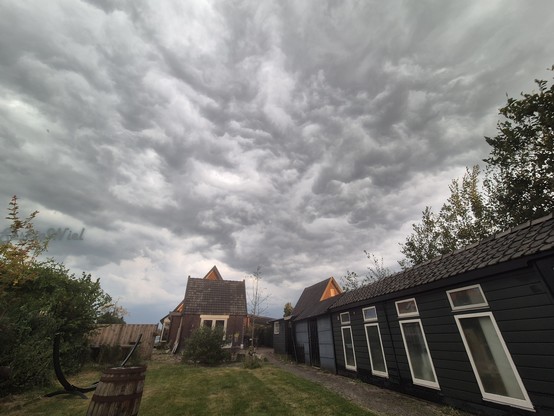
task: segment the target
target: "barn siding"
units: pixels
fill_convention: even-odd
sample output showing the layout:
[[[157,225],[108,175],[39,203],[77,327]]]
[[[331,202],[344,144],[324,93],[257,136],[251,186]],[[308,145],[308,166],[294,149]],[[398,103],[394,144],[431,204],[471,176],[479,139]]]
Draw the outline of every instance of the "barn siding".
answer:
[[[303,352],[304,363],[310,364],[309,344],[308,323],[306,320],[294,323],[295,333],[295,337],[296,345],[300,353]]]
[[[100,326],[92,332],[89,338],[89,345],[93,347],[98,347],[104,345],[111,346],[132,347],[141,333],[142,335],[141,342],[135,353],[138,356],[142,359],[150,359],[154,344],[154,340],[157,330],[157,324],[112,324],[110,325],[104,325]]]
[[[333,341],[333,336],[330,317],[326,315],[317,318],[318,337],[319,341],[320,364],[321,368],[334,373],[336,371]]]
[[[280,320],[275,322],[277,322],[279,326],[279,334],[273,334],[273,347],[276,354],[288,354],[287,347],[287,343],[286,324],[288,323],[283,320]]]

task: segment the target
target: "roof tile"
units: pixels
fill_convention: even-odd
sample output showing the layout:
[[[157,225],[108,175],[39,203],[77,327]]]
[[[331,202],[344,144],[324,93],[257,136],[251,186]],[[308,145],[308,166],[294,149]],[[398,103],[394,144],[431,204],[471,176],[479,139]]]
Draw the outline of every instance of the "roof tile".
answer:
[[[536,254],[552,249],[554,245],[554,214],[530,222],[527,222],[508,231],[500,233],[445,256],[438,257],[407,270],[389,276],[379,281],[355,290],[347,292],[333,303],[330,308],[337,308],[352,303],[391,293],[462,274],[471,270],[479,269],[529,255]]]

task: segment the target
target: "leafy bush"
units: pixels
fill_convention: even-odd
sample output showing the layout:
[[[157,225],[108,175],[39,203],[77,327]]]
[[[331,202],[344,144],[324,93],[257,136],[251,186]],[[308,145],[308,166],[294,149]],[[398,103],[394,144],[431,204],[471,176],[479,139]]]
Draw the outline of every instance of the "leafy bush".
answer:
[[[202,327],[197,329],[196,329],[186,341],[183,356],[183,362],[191,362],[206,365],[214,365],[219,364],[225,360],[227,355],[223,349],[224,342],[222,330],[219,328],[213,329],[206,327]]]
[[[52,355],[54,335],[61,332],[60,360],[65,374],[75,373],[88,356],[87,334],[95,326],[98,316],[112,303],[110,297],[101,288],[98,280],[93,280],[90,275],[83,274],[80,278],[72,275],[63,264],[51,260],[39,261],[37,256],[46,250],[46,243],[41,241],[33,227],[32,220],[36,213],[25,219],[19,219],[17,199],[15,196],[10,204],[8,219],[11,221],[10,235],[3,235],[0,241],[0,366],[9,368],[10,375],[9,379],[0,379],[0,396],[13,392],[21,391],[30,387],[49,383],[53,376]]]
[[[256,354],[255,350],[251,347],[250,346],[248,353],[245,355],[243,363],[243,367],[246,369],[254,369],[262,367],[262,363],[266,360],[263,360],[260,356]]]

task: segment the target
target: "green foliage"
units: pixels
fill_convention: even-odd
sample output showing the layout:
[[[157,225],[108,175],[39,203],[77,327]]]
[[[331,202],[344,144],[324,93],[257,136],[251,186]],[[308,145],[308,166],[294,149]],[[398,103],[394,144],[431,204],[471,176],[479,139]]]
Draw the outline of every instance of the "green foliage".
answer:
[[[367,268],[367,272],[364,276],[360,276],[355,272],[347,271],[345,275],[340,278],[340,283],[342,288],[345,292],[351,290],[364,286],[382,279],[390,275],[391,273],[390,269],[384,266],[384,262],[383,257],[377,258],[374,254],[364,250],[366,257],[370,260],[370,264]]]
[[[215,365],[219,364],[225,360],[227,355],[223,349],[224,342],[222,328],[216,328],[212,329],[208,327],[200,327],[192,332],[191,336],[186,340],[183,355],[183,361],[207,365]]]
[[[107,306],[103,307],[101,313],[98,318],[97,321],[98,324],[125,324],[124,316],[128,313],[126,309],[120,306],[116,303],[105,305]]]
[[[450,189],[451,195],[443,205],[438,214],[433,213],[430,207],[426,207],[422,214],[422,222],[413,225],[413,233],[407,237],[401,248],[405,258],[399,262],[404,269],[458,249],[488,236],[493,232],[494,228],[490,219],[490,213],[487,206],[486,197],[479,188],[479,175],[480,171],[478,166],[474,166],[471,170],[467,169],[462,179],[461,183],[456,179],[451,182]]]
[[[11,379],[0,383],[0,392],[6,393],[48,383],[52,376],[52,347],[54,335],[59,332],[63,335],[60,358],[66,372],[71,373],[77,371],[88,354],[86,339],[87,333],[94,328],[100,310],[111,302],[111,298],[101,289],[99,281],[85,274],[78,278],[73,275],[62,265],[51,260],[39,261],[37,256],[47,247],[38,238],[31,221],[36,213],[24,220],[19,220],[17,201],[15,196],[10,204],[10,215],[12,238],[0,243],[0,366],[9,366],[12,371]],[[26,233],[26,238],[20,240],[22,230]]]
[[[494,137],[486,137],[486,141],[492,148],[488,159],[487,186],[490,192],[490,199],[495,221],[502,228],[507,228],[548,214],[554,210],[554,84],[548,86],[545,80],[535,80],[539,90],[530,94],[522,94],[520,99],[509,98],[506,106],[500,109],[500,113],[505,119],[497,124],[498,134]]]
[[[291,316],[294,308],[291,302],[287,302],[284,306],[283,315],[283,317],[286,317]]]
[[[454,180],[450,186],[451,195],[437,215],[428,206],[424,209],[421,222],[413,225],[413,232],[400,247],[405,259],[399,262],[403,268],[410,267],[476,242],[493,234],[546,215],[554,211],[554,85],[548,86],[546,81],[535,80],[539,91],[528,94],[522,94],[520,99],[508,98],[507,105],[498,111],[504,118],[497,126],[498,135],[484,138],[491,147],[482,188],[479,184],[479,168],[468,169],[461,182]]]
[[[245,357],[243,363],[243,368],[248,369],[254,369],[261,368],[262,366],[263,361],[261,357],[255,353],[254,347],[250,347],[248,352]]]

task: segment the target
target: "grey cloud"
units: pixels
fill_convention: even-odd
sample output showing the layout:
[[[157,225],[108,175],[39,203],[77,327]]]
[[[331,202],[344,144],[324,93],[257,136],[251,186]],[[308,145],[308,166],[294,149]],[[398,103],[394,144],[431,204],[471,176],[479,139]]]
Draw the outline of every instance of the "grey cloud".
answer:
[[[52,245],[53,256],[70,261],[73,268],[107,273],[106,284],[128,297],[137,272],[156,288],[181,282],[191,266],[222,264],[237,275],[246,275],[262,264],[266,281],[284,293],[291,282],[310,283],[364,264],[363,248],[380,251],[393,262],[399,254],[395,239],[418,218],[424,206],[447,195],[449,189],[437,189],[437,181],[447,184],[451,174],[481,161],[489,149],[481,136],[494,133],[497,109],[510,96],[533,87],[532,78],[543,78],[554,51],[548,35],[554,23],[551,2],[538,2],[531,8],[517,2],[492,3],[398,2],[241,2],[223,3],[73,2],[60,0],[30,8],[23,3],[7,1],[1,4],[0,43],[0,198],[6,202],[17,193],[27,205],[60,213],[75,227],[86,227],[88,237],[82,243]]]

